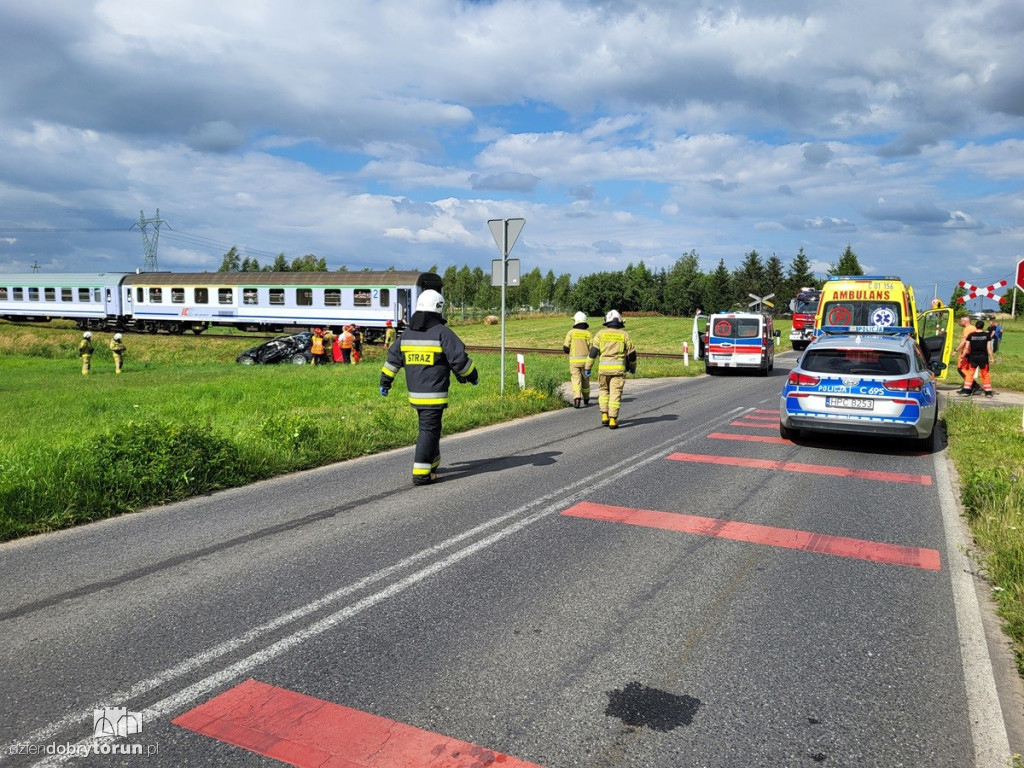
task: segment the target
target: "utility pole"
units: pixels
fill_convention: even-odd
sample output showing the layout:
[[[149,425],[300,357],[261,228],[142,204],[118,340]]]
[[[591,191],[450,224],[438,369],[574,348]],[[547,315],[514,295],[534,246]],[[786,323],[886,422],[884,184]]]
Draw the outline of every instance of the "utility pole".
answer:
[[[160,226],[165,223],[161,218],[157,207],[155,217],[146,219],[141,209],[139,219],[132,227],[138,226],[143,240],[145,259],[143,271],[148,272],[158,271],[157,252]],[[150,238],[148,230],[149,225],[153,227],[153,234]]]

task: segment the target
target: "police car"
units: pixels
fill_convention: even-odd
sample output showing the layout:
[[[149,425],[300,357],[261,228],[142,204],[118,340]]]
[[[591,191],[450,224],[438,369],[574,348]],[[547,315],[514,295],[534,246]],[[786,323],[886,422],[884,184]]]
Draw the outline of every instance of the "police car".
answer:
[[[920,447],[930,447],[937,416],[936,374],[946,367],[942,362],[927,363],[909,328],[875,329],[871,332],[851,333],[848,328],[824,328],[825,334],[809,345],[788,377],[781,393],[780,410],[780,434],[785,439],[796,439],[801,431],[866,434],[916,439]]]

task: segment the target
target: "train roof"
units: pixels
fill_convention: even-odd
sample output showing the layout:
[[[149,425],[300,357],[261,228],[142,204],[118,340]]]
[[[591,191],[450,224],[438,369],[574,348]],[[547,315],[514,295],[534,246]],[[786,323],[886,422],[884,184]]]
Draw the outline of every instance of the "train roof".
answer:
[[[148,272],[127,275],[125,285],[166,285],[273,286],[288,285],[313,286],[416,286],[425,273],[408,270],[389,270],[385,271],[287,272],[212,272],[194,273]]]
[[[127,275],[132,273],[122,272],[108,272],[104,273],[0,273],[0,285],[11,286],[54,286],[80,286],[117,284]]]

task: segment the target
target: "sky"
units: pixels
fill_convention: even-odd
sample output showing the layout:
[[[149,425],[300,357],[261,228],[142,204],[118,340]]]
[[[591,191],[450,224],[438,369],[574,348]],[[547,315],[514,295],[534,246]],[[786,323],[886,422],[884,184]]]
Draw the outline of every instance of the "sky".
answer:
[[[511,0],[485,2],[341,0],[4,0],[0,13],[0,272],[132,271],[145,265],[142,230],[153,238],[159,209],[158,265],[170,271],[217,270],[230,247],[263,264],[313,253],[333,269],[489,267],[500,254],[486,221],[524,217],[526,224],[510,255],[525,272],[583,275],[642,263],[656,272],[695,250],[704,271],[737,267],[750,250],[788,265],[801,247],[820,277],[850,245],[868,274],[899,275],[922,295],[948,298],[959,280],[981,286],[1014,277],[1024,248],[1024,4],[1010,0],[865,0],[858,2],[740,0],[736,2]]]

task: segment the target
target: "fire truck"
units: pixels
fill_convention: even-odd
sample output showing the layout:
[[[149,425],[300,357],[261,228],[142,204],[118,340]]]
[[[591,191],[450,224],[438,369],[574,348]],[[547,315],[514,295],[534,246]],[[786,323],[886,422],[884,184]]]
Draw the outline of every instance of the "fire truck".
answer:
[[[792,315],[792,329],[789,337],[794,351],[800,351],[806,348],[814,337],[815,320],[821,296],[821,291],[813,287],[802,287],[790,304]]]

